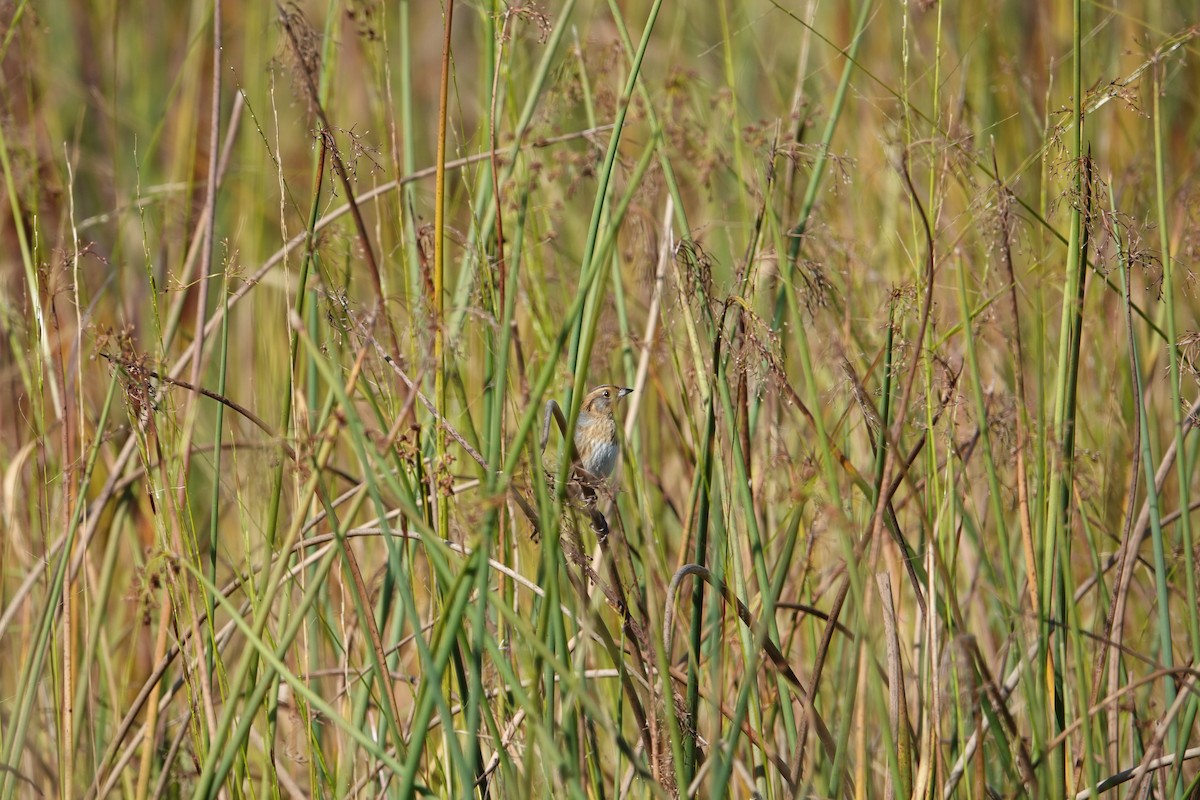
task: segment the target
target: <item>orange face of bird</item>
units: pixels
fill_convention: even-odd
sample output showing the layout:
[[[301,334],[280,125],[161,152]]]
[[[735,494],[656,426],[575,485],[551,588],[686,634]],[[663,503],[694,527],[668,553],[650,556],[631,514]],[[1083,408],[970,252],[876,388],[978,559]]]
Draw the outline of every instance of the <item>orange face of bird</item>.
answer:
[[[614,401],[633,392],[633,389],[621,387],[614,385],[603,385],[595,388],[585,396],[582,406],[582,410],[591,413],[611,413],[611,408]]]

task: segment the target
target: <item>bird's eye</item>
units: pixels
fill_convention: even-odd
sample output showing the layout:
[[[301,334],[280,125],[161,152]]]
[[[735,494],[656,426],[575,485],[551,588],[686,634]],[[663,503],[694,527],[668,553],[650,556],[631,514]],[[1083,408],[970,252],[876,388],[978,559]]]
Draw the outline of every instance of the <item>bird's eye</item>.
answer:
[[[610,392],[607,390],[605,390],[603,394],[603,395],[605,398],[609,398],[610,396]]]

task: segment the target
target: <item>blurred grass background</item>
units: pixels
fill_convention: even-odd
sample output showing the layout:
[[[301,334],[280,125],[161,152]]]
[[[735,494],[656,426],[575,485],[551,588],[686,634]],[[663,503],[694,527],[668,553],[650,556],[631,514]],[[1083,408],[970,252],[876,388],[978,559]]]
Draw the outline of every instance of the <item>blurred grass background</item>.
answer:
[[[1195,491],[1200,217],[1197,11],[1193,3],[892,3],[423,0],[268,3],[13,0],[1,6],[0,461],[0,797],[152,797],[1181,797],[1198,796]],[[592,503],[566,479],[557,430],[544,457],[537,445],[545,402],[556,397],[573,425],[583,391],[605,382],[636,388],[618,409],[623,465]]]

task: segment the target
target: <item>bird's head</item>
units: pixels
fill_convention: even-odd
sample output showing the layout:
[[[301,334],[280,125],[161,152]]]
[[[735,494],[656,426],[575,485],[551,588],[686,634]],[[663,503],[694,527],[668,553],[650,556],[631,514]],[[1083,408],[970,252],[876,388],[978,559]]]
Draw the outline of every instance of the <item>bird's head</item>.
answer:
[[[585,397],[582,404],[582,410],[591,413],[611,413],[612,406],[615,401],[633,392],[632,388],[625,388],[614,385],[601,385],[591,390]]]

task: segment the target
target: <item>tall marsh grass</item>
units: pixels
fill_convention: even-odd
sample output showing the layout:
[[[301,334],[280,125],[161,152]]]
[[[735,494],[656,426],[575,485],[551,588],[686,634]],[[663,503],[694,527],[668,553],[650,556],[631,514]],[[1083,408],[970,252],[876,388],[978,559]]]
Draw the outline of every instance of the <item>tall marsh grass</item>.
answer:
[[[1200,797],[1196,504],[1200,400],[1197,268],[1200,258],[1200,19],[1192,2],[1152,0],[1144,4],[614,0],[271,3],[17,0],[1,7],[0,232],[0,797],[785,797],[926,798]],[[538,443],[547,399],[559,400],[572,430],[585,391],[604,382],[636,389],[619,409],[622,465],[608,485],[580,484],[557,429],[544,453]]]

